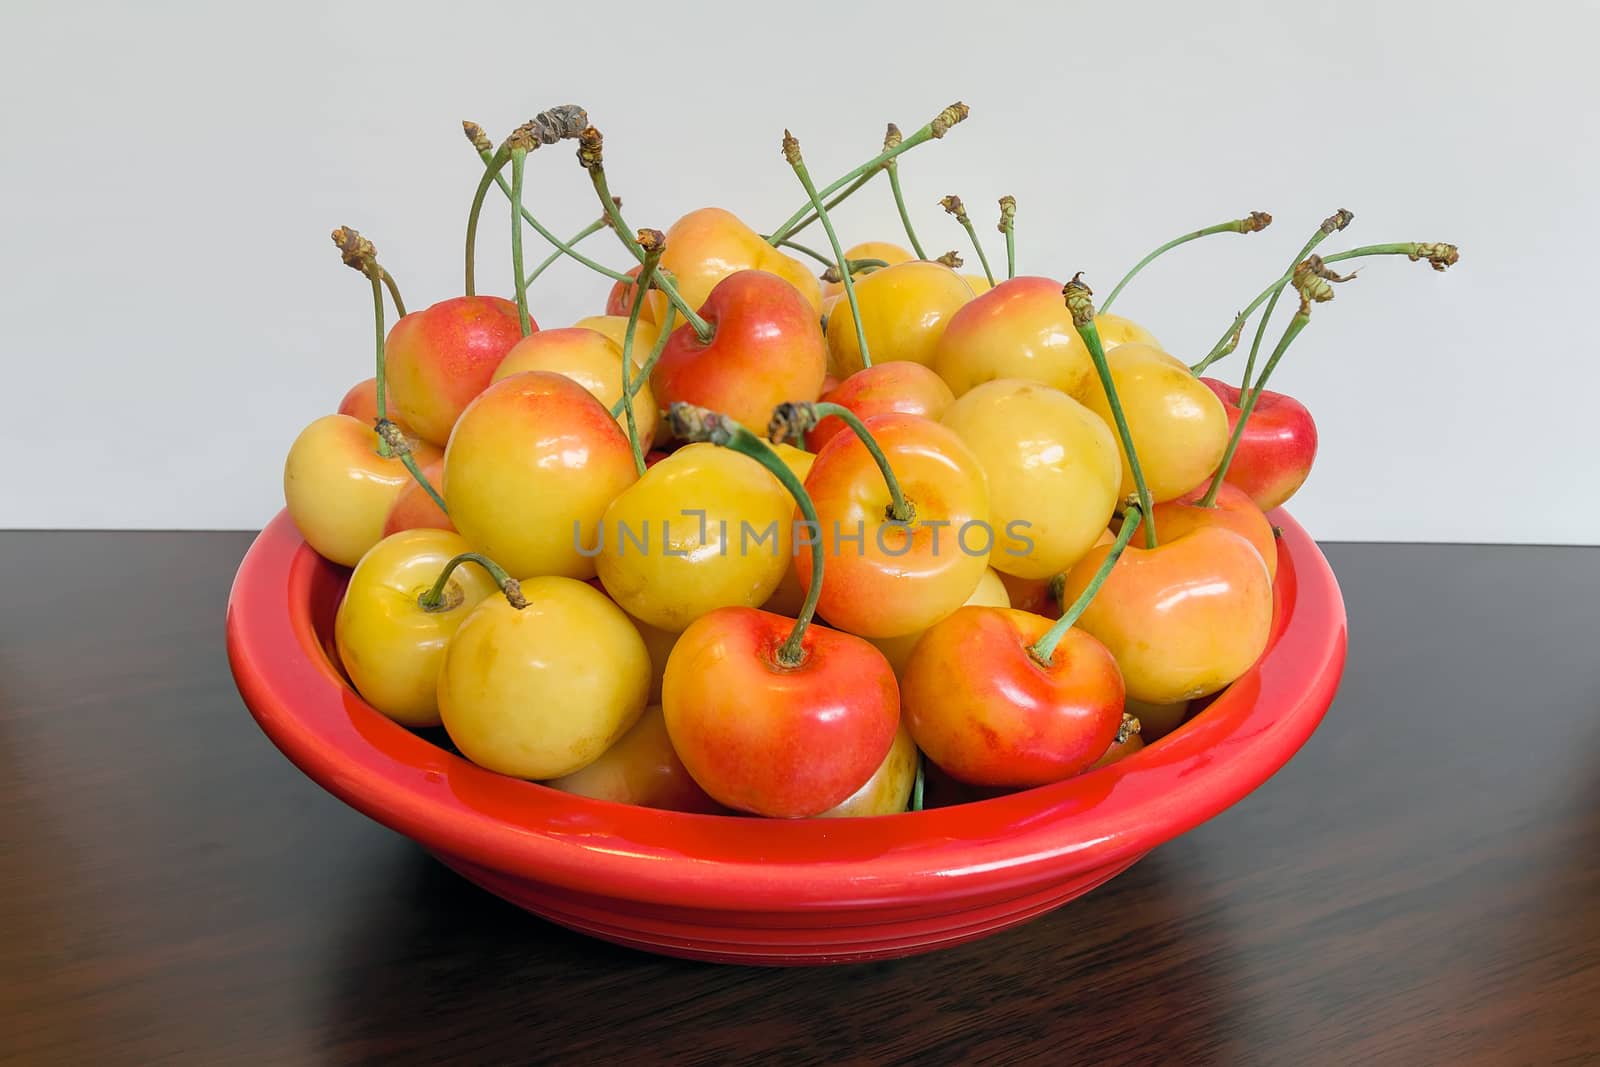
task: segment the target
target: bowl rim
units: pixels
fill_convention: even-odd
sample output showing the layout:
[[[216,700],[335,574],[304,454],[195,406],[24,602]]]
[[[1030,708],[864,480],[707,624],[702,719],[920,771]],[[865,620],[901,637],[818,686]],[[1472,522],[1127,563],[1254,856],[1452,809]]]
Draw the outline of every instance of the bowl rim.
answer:
[[[1112,765],[1048,786],[952,807],[872,818],[785,821],[662,811],[585,798],[485,770],[380,715],[353,692],[328,656],[316,627],[314,594],[350,573],[314,554],[283,510],[261,531],[238,568],[228,601],[226,631],[229,660],[243,700],[268,738],[309,777],[354,808],[432,850],[561,889],[648,904],[738,912],[863,909],[984,891],[1008,891],[1108,865],[1142,853],[1224,810],[1269,778],[1311,736],[1334,697],[1345,661],[1348,623],[1337,580],[1313,539],[1281,508],[1268,516],[1281,531],[1272,637],[1257,663],[1183,728]]]

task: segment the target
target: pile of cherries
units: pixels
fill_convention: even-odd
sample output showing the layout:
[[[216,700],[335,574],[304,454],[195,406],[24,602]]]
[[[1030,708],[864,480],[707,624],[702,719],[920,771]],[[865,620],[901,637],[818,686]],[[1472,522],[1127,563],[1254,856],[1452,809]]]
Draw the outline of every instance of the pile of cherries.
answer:
[[[1449,244],[1375,244],[1320,257],[1313,249],[1352,220],[1344,210],[1330,217],[1192,367],[1109,307],[1138,270],[1172,247],[1208,234],[1257,232],[1272,220],[1259,212],[1171,240],[1133,267],[1097,310],[1085,282],[1015,275],[1015,200],[1000,199],[1006,273],[995,274],[959,197],[941,200],[976,250],[983,272],[962,274],[959,255],[926,256],[900,189],[898,157],[949,132],[968,112],[956,103],[908,137],[891,124],[881,153],[820,189],[787,132],[782,149],[807,203],[768,235],[715,207],[691,212],[663,232],[628,228],[607,183],[601,136],[577,106],[544,111],[497,146],[472,122],[463,125],[484,166],[468,215],[464,293],[410,314],[370,242],[348,227],[333,232],[345,262],[369,279],[376,321],[377,372],[301,433],[289,452],[284,480],[288,511],[313,550],[352,569],[334,635],[347,678],[376,710],[411,728],[443,727],[452,746],[481,767],[592,797],[670,809],[793,817],[884,814],[1058,781],[1120,758],[1178,726],[1192,707],[1249,670],[1268,640],[1278,546],[1268,515],[1306,480],[1316,451],[1316,428],[1304,405],[1262,388],[1318,303],[1332,298],[1338,261],[1397,254],[1443,269],[1458,258]],[[529,156],[572,140],[604,213],[568,239],[552,234],[522,200]],[[613,281],[604,314],[541,330],[528,309],[541,272],[567,255]],[[911,249],[879,241],[843,248],[828,211],[881,174],[888,179]],[[508,203],[515,300],[474,292],[476,238],[485,208]],[[1260,309],[1240,387],[1198,375],[1234,349]],[[576,247],[593,233],[613,234],[637,264],[619,273]],[[1298,307],[1256,371],[1269,316],[1285,293]],[[535,266],[523,254],[526,227],[554,248]],[[795,240],[813,222],[828,236],[824,253]],[[385,332],[386,293],[401,318]]]

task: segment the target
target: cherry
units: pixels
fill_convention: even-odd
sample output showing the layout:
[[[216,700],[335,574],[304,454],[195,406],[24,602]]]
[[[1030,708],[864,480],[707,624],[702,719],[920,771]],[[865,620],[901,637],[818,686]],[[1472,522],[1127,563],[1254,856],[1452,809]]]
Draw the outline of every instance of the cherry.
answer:
[[[951,390],[938,375],[919,363],[895,360],[878,363],[858,371],[824,390],[821,400],[847,408],[862,419],[890,413],[917,415],[938,421],[954,400]],[[848,430],[844,421],[835,416],[822,419],[806,436],[806,445],[817,452],[837,434]]]
[[[897,728],[890,748],[876,772],[848,798],[816,816],[822,818],[861,817],[893,814],[906,811],[911,802],[919,767],[919,753],[903,721]]]
[[[853,282],[869,351],[875,361],[894,360],[930,364],[941,336],[954,315],[974,298],[970,285],[954,271],[936,262],[908,261],[866,274]],[[836,306],[829,316],[826,334],[829,350],[829,370],[840,378],[849,377],[864,366],[854,315],[847,301]]]
[[[428,490],[428,486],[442,482],[443,455],[436,453],[430,459],[419,464],[423,480],[409,479],[396,496],[384,520],[383,533],[385,537],[403,530],[432,528],[455,532],[455,526]]]
[[[713,814],[722,813],[727,810],[710,798],[694,781],[671,745],[661,707],[654,704],[646,709],[635,724],[592,763],[566,776],[549,780],[545,784],[561,791],[601,800],[667,810]]]
[[[493,374],[493,382],[526,371],[538,370],[562,374],[581,385],[608,409],[622,399],[622,349],[603,334],[589,328],[569,327],[540,331],[523,338],[512,347]],[[638,436],[648,444],[654,439],[658,417],[655,401],[648,384],[643,382],[634,402]],[[625,416],[618,416],[619,428],[626,430]]]
[[[1318,440],[1315,422],[1305,406],[1290,396],[1263,389],[1240,440],[1226,477],[1227,483],[1242,489],[1263,512],[1280,506],[1293,496],[1307,479],[1316,456]],[[1230,435],[1236,431],[1240,422],[1242,394],[1240,389],[1212,378],[1200,378],[1202,382],[1222,401]]]

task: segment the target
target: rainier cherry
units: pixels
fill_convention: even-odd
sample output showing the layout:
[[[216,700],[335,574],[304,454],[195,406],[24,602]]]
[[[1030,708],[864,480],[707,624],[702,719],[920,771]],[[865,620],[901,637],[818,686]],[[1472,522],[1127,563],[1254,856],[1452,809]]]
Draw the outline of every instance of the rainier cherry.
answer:
[[[498,297],[466,296],[448,299],[402,318],[391,330],[386,345],[388,378],[392,404],[399,420],[430,442],[443,446],[463,408],[488,385],[496,366],[521,336],[516,303]]]
[[[607,408],[614,407],[622,396],[622,351],[620,345],[596,330],[578,327],[538,331],[522,339],[512,347],[493,374],[493,382],[526,371],[538,370],[562,374],[581,385]],[[638,436],[648,445],[654,438],[658,416],[655,400],[648,383],[643,383],[633,399]],[[625,418],[618,415],[619,428],[626,429]],[[635,335],[636,352],[640,338]]]
[[[649,706],[635,724],[597,759],[580,770],[544,783],[558,790],[595,799],[667,810],[716,814],[726,810],[709,797],[694,781],[671,745],[661,706]]]
[[[1245,491],[1261,510],[1266,511],[1282,505],[1302,486],[1309,474],[1316,455],[1318,441],[1315,423],[1306,407],[1290,396],[1263,389],[1252,412],[1227,473],[1226,482]],[[1240,417],[1241,394],[1239,388],[1211,378],[1199,378],[1223,403],[1230,435],[1235,431]]]
[[[1096,373],[1085,347],[1072,325],[1071,316],[1061,304],[1061,284],[1047,278],[1022,276],[1005,281],[970,302],[953,316],[940,339],[931,364],[958,397],[981,383],[1001,378],[1022,378],[1041,382],[1083,401]]]
[[[853,282],[869,352],[874,361],[900,360],[927,365],[932,362],[937,344],[955,313],[973,300],[972,289],[960,275],[941,264],[927,261],[908,261],[861,276]],[[829,314],[826,334],[829,351],[829,371],[843,379],[863,368],[855,318],[848,300],[841,300]]]
[[[411,477],[398,494],[384,521],[383,532],[385,537],[403,530],[428,528],[451,531],[455,530],[454,524],[429,493],[423,482]],[[443,470],[443,454],[434,453],[432,457],[418,465],[427,486],[442,484]]]
[[[919,363],[892,360],[858,371],[825,391],[821,400],[847,408],[862,419],[890,413],[917,415],[938,421],[955,399],[949,388],[931,369]],[[806,436],[806,446],[817,452],[836,434],[848,431],[845,423],[836,415],[821,420]]]

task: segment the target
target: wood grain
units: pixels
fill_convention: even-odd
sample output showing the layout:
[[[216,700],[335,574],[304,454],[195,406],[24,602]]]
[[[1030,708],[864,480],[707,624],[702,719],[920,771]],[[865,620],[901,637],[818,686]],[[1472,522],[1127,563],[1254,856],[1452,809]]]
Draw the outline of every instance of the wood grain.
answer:
[[[1353,633],[1346,684],[1324,727],[1288,767],[1237,807],[1157,852],[1092,895],[1018,929],[971,945],[901,962],[815,970],[749,970],[653,958],[585,939],[525,915],[464,883],[407,842],[350,811],[299,775],[263,738],[239,702],[226,667],[221,624],[230,577],[249,540],[246,534],[3,533],[0,552],[0,1061],[32,1064],[225,1063],[828,1062],[1537,1064],[1600,1061],[1600,670],[1595,653],[1600,550],[1370,545],[1328,549],[1347,595]]]

